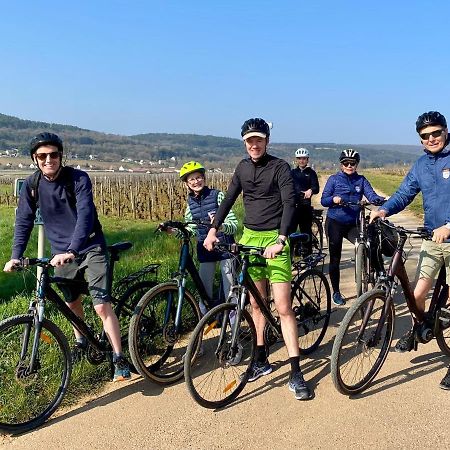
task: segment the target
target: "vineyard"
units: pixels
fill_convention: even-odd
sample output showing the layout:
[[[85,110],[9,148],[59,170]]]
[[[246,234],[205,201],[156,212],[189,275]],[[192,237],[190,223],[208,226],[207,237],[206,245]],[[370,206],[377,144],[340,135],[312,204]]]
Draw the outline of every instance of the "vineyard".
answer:
[[[103,175],[90,173],[93,189],[94,201],[100,215],[121,218],[144,219],[151,221],[178,218],[184,215],[187,193],[185,185],[179,179],[176,173],[152,174],[133,174],[121,175],[111,174]],[[17,200],[13,194],[15,177],[10,176],[0,177],[0,205],[7,206],[16,206]],[[226,190],[230,178],[230,174],[216,173],[207,173],[207,185],[218,189]]]

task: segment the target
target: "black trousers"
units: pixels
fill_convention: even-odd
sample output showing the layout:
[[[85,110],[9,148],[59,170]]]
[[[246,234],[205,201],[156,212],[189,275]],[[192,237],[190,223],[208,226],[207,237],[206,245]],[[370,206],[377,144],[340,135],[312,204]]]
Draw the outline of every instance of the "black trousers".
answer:
[[[311,205],[305,204],[297,204],[296,208],[295,219],[295,232],[298,226],[300,233],[307,233],[310,237],[310,238],[307,244],[303,244],[307,254],[312,254],[312,243],[311,241],[312,229],[313,209]]]
[[[325,223],[325,227],[327,235],[330,259],[329,268],[329,274],[333,292],[339,292],[340,276],[340,265],[342,250],[343,239],[345,238],[349,241],[354,244],[359,234],[357,224],[344,224],[327,217]]]

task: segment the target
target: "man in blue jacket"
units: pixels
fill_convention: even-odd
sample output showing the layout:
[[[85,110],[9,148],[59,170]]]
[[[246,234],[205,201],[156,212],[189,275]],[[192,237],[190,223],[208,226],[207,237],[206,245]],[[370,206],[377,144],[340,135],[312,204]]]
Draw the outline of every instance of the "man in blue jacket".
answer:
[[[55,267],[55,275],[63,278],[74,279],[86,276],[95,311],[102,320],[104,328],[113,348],[113,359],[115,367],[114,382],[130,378],[130,372],[127,361],[122,354],[120,331],[118,320],[111,306],[107,275],[108,264],[105,240],[93,200],[91,183],[88,175],[83,171],[62,166],[63,146],[62,140],[53,133],[43,132],[34,137],[30,143],[30,155],[40,172],[37,179],[34,174],[26,179],[20,195],[16,216],[14,240],[11,259],[5,264],[4,272],[12,271],[23,255],[33,228],[38,201],[46,235],[51,244],[52,258],[50,264]],[[74,286],[69,288],[61,286],[68,306],[79,318],[84,316],[80,290]],[[75,329],[76,341],[72,356],[76,361],[87,345],[86,338]]]
[[[424,226],[433,233],[432,241],[424,240],[420,251],[418,271],[418,279],[414,292],[417,313],[413,320],[413,326],[397,343],[395,349],[398,353],[410,351],[414,348],[415,334],[416,327],[424,320],[425,302],[426,296],[432,287],[433,283],[443,264],[447,269],[447,284],[450,284],[450,243],[444,243],[450,236],[450,151],[447,147],[449,140],[447,124],[445,117],[437,111],[430,111],[419,116],[416,122],[416,130],[420,137],[425,153],[415,163],[394,195],[377,211],[373,211],[371,215],[371,221],[377,217],[383,218],[400,212],[412,201],[419,192],[423,194]],[[450,389],[450,368],[439,386],[444,389]]]

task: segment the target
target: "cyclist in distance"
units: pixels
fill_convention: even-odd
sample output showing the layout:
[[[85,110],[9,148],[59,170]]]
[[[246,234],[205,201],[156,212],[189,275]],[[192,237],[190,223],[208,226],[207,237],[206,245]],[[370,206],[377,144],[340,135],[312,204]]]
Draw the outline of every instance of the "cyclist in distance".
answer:
[[[263,297],[267,298],[267,278],[272,284],[275,305],[280,317],[283,337],[288,351],[291,370],[288,386],[298,400],[308,400],[313,396],[300,371],[297,324],[291,305],[290,295],[291,285],[291,267],[289,247],[287,237],[295,212],[295,195],[291,171],[288,163],[267,153],[271,128],[265,120],[258,118],[253,118],[244,122],[241,129],[241,135],[249,157],[242,160],[236,167],[226,195],[217,212],[213,222],[214,227],[209,232],[204,244],[208,250],[212,250],[217,240],[217,232],[240,193],[242,192],[245,212],[243,235],[240,242],[245,245],[265,247],[264,256],[267,260],[267,267],[249,267],[249,273]],[[248,381],[253,381],[272,372],[272,368],[269,363],[264,340],[265,319],[255,301],[251,297],[252,314],[257,333],[257,356]]]
[[[415,304],[417,312],[412,327],[404,336],[400,338],[395,347],[396,352],[405,352],[413,350],[415,338],[415,329],[424,320],[425,300],[442,266],[447,267],[446,282],[450,285],[450,243],[443,242],[450,238],[450,151],[447,147],[449,143],[449,138],[446,118],[436,110],[420,114],[416,122],[416,130],[419,135],[425,153],[416,161],[398,189],[382,207],[371,213],[371,221],[378,217],[383,218],[401,212],[421,191],[423,196],[424,226],[433,233],[432,240],[423,240],[419,256],[419,261],[417,275],[417,282],[414,292]],[[439,386],[444,389],[450,389],[450,367]]]
[[[342,202],[360,202],[364,196],[372,203],[381,203],[385,199],[376,193],[367,179],[363,176],[357,173],[357,168],[360,161],[360,155],[355,149],[346,149],[341,152],[339,159],[340,163],[340,171],[329,177],[324,188],[321,199],[322,206],[328,207],[325,228],[328,239],[328,244],[330,257],[329,274],[333,292],[332,300],[335,305],[344,305],[345,301],[340,291],[340,263],[342,251],[343,237],[354,244],[358,234],[359,209],[355,206],[343,206]]]
[[[204,166],[200,163],[195,161],[189,161],[182,166],[179,174],[181,179],[185,184],[188,191],[187,206],[185,212],[185,222],[198,221],[211,223],[224,197],[224,193],[216,189],[209,188],[206,183]],[[217,251],[211,252],[207,251],[203,245],[209,229],[201,226],[191,225],[187,228],[197,239],[197,255],[199,262],[199,274],[208,294],[209,298],[213,298],[213,292],[214,278],[217,261],[220,265],[222,278],[223,292],[226,298],[233,283],[234,269],[234,262],[227,253]],[[225,219],[217,236],[221,243],[235,243],[234,236],[237,230],[238,221],[233,211],[230,211]],[[199,305],[203,316],[207,311],[205,304],[200,300]]]
[[[93,200],[91,181],[86,172],[62,166],[63,150],[63,142],[55,133],[43,132],[32,138],[29,147],[31,159],[40,170],[26,179],[21,190],[16,216],[14,237],[11,260],[4,265],[4,272],[10,272],[23,256],[33,228],[37,206],[39,207],[46,235],[50,241],[52,255],[51,264],[55,269],[55,275],[68,279],[81,279],[86,276],[95,311],[102,321],[106,333],[113,349],[114,381],[120,381],[131,378],[128,364],[122,353],[121,339],[118,319],[111,306],[107,278],[108,260],[105,240]],[[79,317],[84,318],[81,293],[76,284],[68,286],[60,285],[61,290],[70,309]],[[71,354],[76,362],[87,348],[86,338],[74,329],[76,341]]]
[[[304,148],[298,148],[295,153],[297,167],[292,170],[292,175],[294,183],[296,206],[296,210],[294,219],[295,231],[298,226],[301,233],[307,233],[310,237],[309,243],[305,244],[306,255],[312,254],[312,231],[313,209],[311,205],[311,201],[312,195],[319,193],[319,184],[317,174],[308,164],[310,155],[308,150]]]

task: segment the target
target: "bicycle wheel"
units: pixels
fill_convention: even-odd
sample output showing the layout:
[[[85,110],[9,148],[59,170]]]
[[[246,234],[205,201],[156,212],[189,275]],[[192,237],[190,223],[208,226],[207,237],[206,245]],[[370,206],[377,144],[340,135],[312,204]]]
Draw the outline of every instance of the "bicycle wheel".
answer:
[[[247,310],[243,310],[240,322],[233,326],[238,326],[237,335],[239,347],[233,351],[231,347],[232,326],[229,318],[236,312],[237,304],[226,303],[216,306],[204,316],[195,329],[188,346],[184,368],[186,384],[190,394],[197,403],[206,408],[221,408],[232,402],[239,394],[247,382],[249,375],[248,371],[254,359],[256,347],[256,330],[250,314]],[[201,346],[197,357],[195,357],[196,345],[201,342]]]
[[[355,271],[356,289],[357,297],[359,297],[364,293],[368,291],[368,275],[367,256],[367,252],[366,248],[364,244],[360,243],[357,247],[355,253]]]
[[[291,294],[292,307],[297,321],[299,346],[301,354],[309,354],[318,348],[326,332],[329,323],[331,311],[331,294],[328,281],[323,273],[316,269],[308,269],[297,277],[292,283]]]
[[[158,285],[145,294],[139,302],[131,319],[129,331],[129,348],[132,361],[136,369],[141,375],[159,383],[166,384],[179,380],[183,375],[183,368],[184,356],[189,339],[201,316],[200,311],[193,295],[187,289],[185,291],[181,313],[180,330],[175,331],[175,319],[179,302],[179,292],[177,284],[172,282],[166,282]]]
[[[132,285],[120,296],[115,307],[115,313],[119,320],[122,344],[124,348],[128,346],[128,334],[130,321],[136,307],[141,298],[150,290],[158,284],[155,281],[143,280]]]
[[[323,249],[323,236],[324,234],[322,222],[321,220],[313,217],[312,224],[312,233],[313,247],[317,245],[317,249]]]
[[[438,322],[436,325],[439,331],[436,334],[436,338],[438,345],[441,350],[445,355],[450,356],[450,320],[447,312],[439,313],[437,315]],[[440,305],[445,305],[445,310],[450,310],[450,304],[446,302],[448,302],[448,286],[444,286],[441,290],[438,301]]]
[[[337,390],[343,394],[350,395],[359,393],[368,387],[381,368],[387,356],[393,335],[395,315],[394,306],[392,300],[387,298],[384,290],[376,289],[362,295],[351,307],[347,312],[337,332],[331,355],[331,373],[333,382]]]
[[[72,367],[69,345],[66,338],[58,327],[53,323],[44,318],[39,340],[36,367],[30,371],[29,363],[35,334],[35,324],[33,315],[20,315],[5,320],[0,323],[0,431],[15,434],[25,432],[37,427],[46,421],[59,406],[68,388]]]

